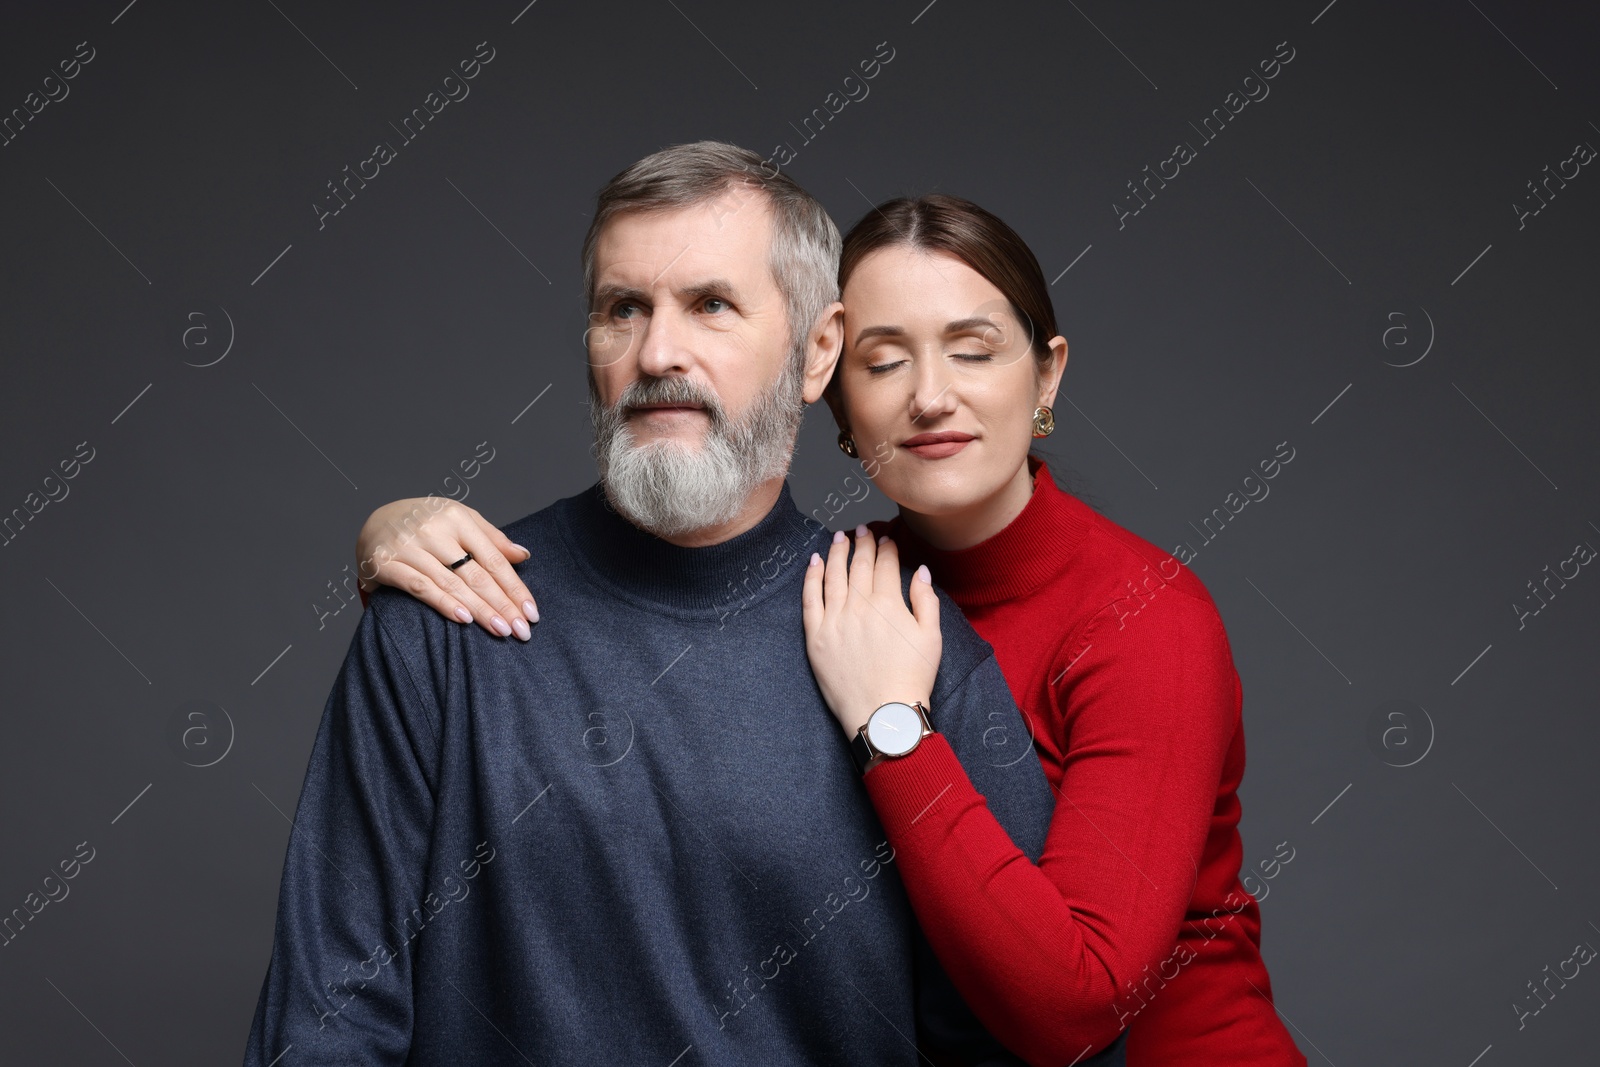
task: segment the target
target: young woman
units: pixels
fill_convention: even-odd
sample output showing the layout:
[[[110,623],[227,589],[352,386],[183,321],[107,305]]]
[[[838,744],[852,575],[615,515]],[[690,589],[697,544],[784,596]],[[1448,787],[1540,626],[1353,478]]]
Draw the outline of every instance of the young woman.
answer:
[[[945,740],[935,732],[904,757],[878,762],[864,777],[922,927],[961,994],[999,1041],[1039,1067],[1074,1063],[1128,1031],[1128,1064],[1192,1063],[1294,1067],[1307,1063],[1276,1014],[1259,946],[1259,909],[1241,882],[1238,787],[1245,765],[1240,686],[1221,619],[1203,583],[1178,561],[1061,490],[1029,442],[1053,431],[1051,406],[1068,356],[1041,270],[1027,245],[1002,221],[969,201],[935,195],[890,201],[872,211],[845,237],[840,268],[846,347],[826,393],[843,448],[900,508],[897,519],[855,530],[853,559],[845,533],[808,567],[803,606],[808,652],[818,683],[849,736],[862,725],[838,710],[886,666],[923,671],[930,689],[937,664],[903,635],[917,629],[937,635],[937,597],[914,581],[910,609],[900,596],[899,560],[926,566],[990,645],[1034,736],[999,741],[1041,761],[1058,799],[1042,861],[1033,865],[994,819]],[[507,561],[528,558],[475,510],[449,508],[379,567],[375,579],[420,597],[445,615],[525,638],[538,610]],[[373,512],[357,545],[362,559],[375,559],[392,516],[414,510],[416,501],[400,501]],[[438,580],[468,551],[484,565],[469,585]]]

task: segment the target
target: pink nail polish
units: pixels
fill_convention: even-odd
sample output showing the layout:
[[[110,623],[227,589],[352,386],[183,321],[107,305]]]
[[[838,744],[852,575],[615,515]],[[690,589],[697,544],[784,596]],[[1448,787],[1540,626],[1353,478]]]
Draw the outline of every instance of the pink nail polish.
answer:
[[[491,624],[497,633],[503,636],[508,636],[513,632],[505,620],[498,616],[496,616],[491,620]]]
[[[455,616],[463,623],[470,623],[473,621],[470,613],[465,609],[458,606],[455,610]]]

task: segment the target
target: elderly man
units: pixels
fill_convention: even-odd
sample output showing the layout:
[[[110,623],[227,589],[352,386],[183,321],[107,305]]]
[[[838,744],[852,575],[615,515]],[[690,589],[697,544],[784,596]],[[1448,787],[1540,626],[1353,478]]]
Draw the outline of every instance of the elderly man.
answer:
[[[757,154],[705,141],[660,151],[627,169],[602,190],[582,256],[593,324],[587,336],[600,482],[504,528],[513,540],[541,547],[517,572],[540,595],[544,620],[525,643],[450,624],[424,604],[387,587],[373,595],[325,708],[289,841],[272,954],[244,1058],[247,1066],[329,1064],[916,1065],[915,1034],[972,1062],[1014,1062],[971,1017],[921,937],[857,767],[807,665],[800,594],[806,561],[830,536],[794,506],[785,478],[804,406],[819,399],[842,345],[835,278],[840,236],[822,207],[785,176],[764,174]],[[1037,860],[1053,804],[1037,760],[985,751],[984,732],[999,724],[1026,733],[990,649],[941,593],[942,659],[930,701],[932,717],[1019,846]]]

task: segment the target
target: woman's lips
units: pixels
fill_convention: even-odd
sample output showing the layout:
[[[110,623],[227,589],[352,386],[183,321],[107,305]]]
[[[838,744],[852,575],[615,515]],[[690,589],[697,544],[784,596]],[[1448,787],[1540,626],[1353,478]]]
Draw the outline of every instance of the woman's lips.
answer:
[[[934,459],[945,458],[955,454],[965,448],[969,440],[940,442],[914,446],[906,446],[907,450],[925,459]]]
[[[964,449],[974,438],[968,438],[930,442],[925,444],[907,445],[901,446],[914,454],[926,459],[935,459],[944,458],[954,455]]]

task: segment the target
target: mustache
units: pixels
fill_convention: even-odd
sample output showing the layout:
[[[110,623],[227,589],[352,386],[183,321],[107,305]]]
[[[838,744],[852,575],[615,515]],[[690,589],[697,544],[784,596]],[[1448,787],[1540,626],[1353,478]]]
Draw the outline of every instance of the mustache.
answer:
[[[619,419],[629,410],[647,404],[694,404],[704,409],[715,425],[721,425],[726,421],[725,410],[718,396],[692,379],[685,377],[641,377],[628,384],[612,407],[611,414]]]

